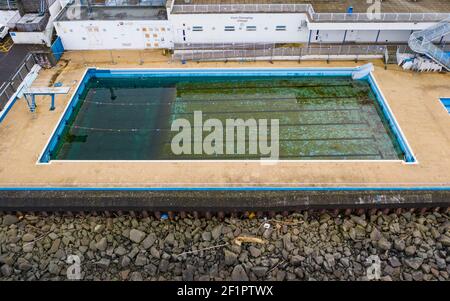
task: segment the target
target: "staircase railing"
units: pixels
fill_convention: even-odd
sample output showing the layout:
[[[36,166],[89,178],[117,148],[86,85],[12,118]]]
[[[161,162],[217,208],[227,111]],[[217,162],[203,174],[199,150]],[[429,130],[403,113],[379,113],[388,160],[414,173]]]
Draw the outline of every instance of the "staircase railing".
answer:
[[[408,43],[411,49],[416,52],[422,54],[426,55],[435,61],[440,64],[446,69],[450,72],[450,54],[446,52],[434,44],[433,41],[446,35],[450,33],[450,18],[448,18],[426,29],[421,31],[415,32],[410,36]]]
[[[0,9],[10,10],[14,10],[17,9],[17,5],[16,0],[0,0]]]

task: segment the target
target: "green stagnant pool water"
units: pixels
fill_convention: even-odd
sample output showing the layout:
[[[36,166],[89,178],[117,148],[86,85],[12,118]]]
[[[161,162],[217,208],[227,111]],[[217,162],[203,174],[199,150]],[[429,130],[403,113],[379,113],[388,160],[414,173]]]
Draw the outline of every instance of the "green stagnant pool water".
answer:
[[[65,127],[63,135],[51,157],[58,160],[126,160],[235,159],[261,159],[260,154],[189,154],[175,155],[171,148],[172,138],[178,133],[171,130],[172,121],[178,118],[188,119],[193,126],[194,111],[202,111],[204,119],[217,118],[225,124],[226,119],[279,119],[279,149],[280,159],[295,160],[340,160],[359,159],[370,160],[403,159],[403,154],[383,116],[374,95],[367,82],[344,77],[236,77],[156,78],[113,78],[107,79],[91,78],[73,115]],[[204,132],[203,138],[210,133]]]

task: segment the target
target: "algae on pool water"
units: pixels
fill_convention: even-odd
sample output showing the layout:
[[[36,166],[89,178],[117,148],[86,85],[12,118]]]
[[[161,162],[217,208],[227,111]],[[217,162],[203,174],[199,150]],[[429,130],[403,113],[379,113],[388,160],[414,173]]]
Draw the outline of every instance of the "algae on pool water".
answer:
[[[246,76],[224,77],[213,76],[181,77],[91,78],[71,118],[65,126],[63,134],[51,156],[54,160],[129,160],[260,159],[262,154],[207,154],[173,154],[171,147],[172,138],[178,133],[171,130],[172,121],[182,118],[193,124],[194,112],[201,111],[204,119],[218,118],[225,126],[227,119],[279,120],[279,149],[280,159],[295,160],[327,160],[372,159],[376,160],[403,159],[403,153],[384,117],[367,81],[355,81],[348,77],[270,77],[266,76],[250,77]],[[246,151],[249,142],[253,137],[246,136]],[[210,133],[205,130],[203,138]]]

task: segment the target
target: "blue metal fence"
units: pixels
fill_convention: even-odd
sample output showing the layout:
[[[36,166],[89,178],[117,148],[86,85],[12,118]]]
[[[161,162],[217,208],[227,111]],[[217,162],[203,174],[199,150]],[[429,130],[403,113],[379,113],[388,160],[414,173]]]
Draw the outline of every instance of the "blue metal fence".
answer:
[[[52,43],[51,50],[56,60],[59,61],[64,51],[64,47],[63,45],[60,37],[57,37],[57,38],[53,44]]]

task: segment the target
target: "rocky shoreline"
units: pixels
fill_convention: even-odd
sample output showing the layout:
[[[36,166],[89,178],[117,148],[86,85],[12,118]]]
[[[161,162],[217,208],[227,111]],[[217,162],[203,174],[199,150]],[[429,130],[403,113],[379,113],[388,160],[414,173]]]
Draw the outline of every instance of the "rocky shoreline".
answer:
[[[84,280],[258,280],[365,280],[373,279],[388,280],[449,280],[450,268],[450,220],[448,212],[438,212],[364,215],[334,216],[327,213],[311,215],[306,212],[264,219],[260,218],[236,218],[212,219],[194,218],[156,219],[152,217],[112,216],[74,216],[6,215],[0,216],[0,280],[67,280],[67,270],[73,267],[72,262],[68,263],[68,258],[74,255],[80,259],[80,277]]]

